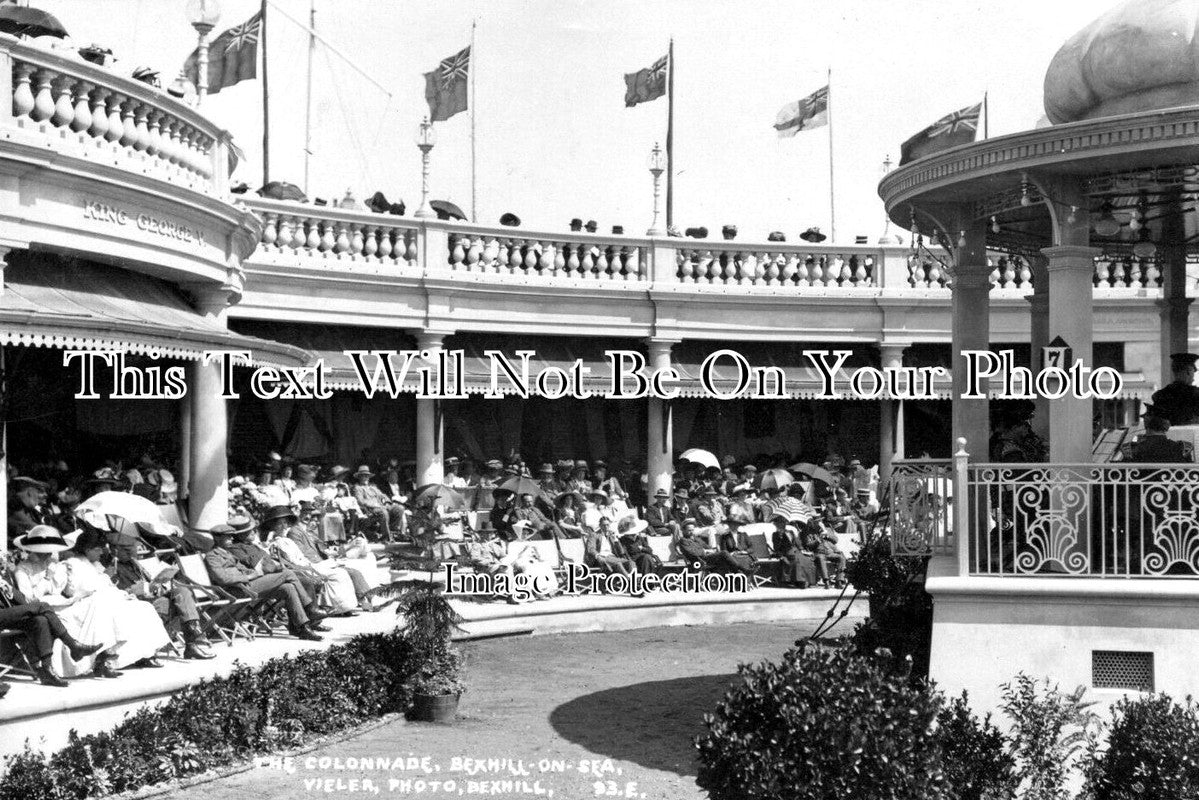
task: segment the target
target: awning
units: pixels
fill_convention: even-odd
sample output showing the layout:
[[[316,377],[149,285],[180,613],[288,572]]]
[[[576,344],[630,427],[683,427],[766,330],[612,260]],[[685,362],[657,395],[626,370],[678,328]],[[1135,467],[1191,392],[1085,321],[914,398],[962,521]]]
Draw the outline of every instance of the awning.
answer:
[[[302,366],[311,359],[305,350],[283,343],[236,334],[191,309],[177,290],[169,284],[146,275],[100,265],[56,265],[49,269],[43,264],[17,263],[5,269],[3,293],[0,297],[0,344],[70,349],[113,350],[172,358],[198,360],[204,351],[249,350],[255,363],[292,367]]]

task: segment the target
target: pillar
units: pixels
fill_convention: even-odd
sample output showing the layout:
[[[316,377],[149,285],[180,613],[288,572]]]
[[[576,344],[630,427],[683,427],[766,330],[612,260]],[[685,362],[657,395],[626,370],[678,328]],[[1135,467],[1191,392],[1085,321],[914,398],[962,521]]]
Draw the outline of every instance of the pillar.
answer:
[[[226,400],[221,396],[220,362],[214,359],[210,364],[198,361],[189,365],[188,394],[191,398],[189,481],[189,524],[192,529],[207,531],[216,525],[226,522],[228,517],[228,499],[227,494],[228,474],[227,453],[228,421]],[[230,292],[225,288],[196,291],[196,308],[201,315],[226,328]]]
[[[1161,240],[1159,248],[1162,268],[1162,298],[1158,301],[1160,325],[1160,336],[1161,382],[1163,386],[1170,382],[1172,371],[1169,358],[1170,354],[1189,351],[1189,306],[1192,301],[1186,296],[1187,270],[1185,231],[1182,221],[1182,209],[1176,196],[1168,205],[1162,221]]]
[[[7,525],[8,513],[8,480],[6,406],[7,380],[4,344],[0,344],[0,553],[7,553],[9,545]],[[0,246],[0,299],[4,292],[4,273],[11,248]],[[5,67],[4,61],[0,60],[0,69]],[[11,71],[11,60],[6,67]],[[6,53],[3,58],[8,58]]]
[[[983,259],[980,263],[957,266],[952,289],[952,362],[951,370],[953,389],[952,420],[952,436],[956,453],[958,439],[966,439],[965,449],[971,460],[986,462],[989,457],[989,400],[985,397],[977,399],[963,398],[967,391],[965,362],[960,353],[969,350],[989,350],[989,308],[990,268]]]
[[[1049,279],[1047,269],[1047,259],[1043,256],[1030,258],[1030,266],[1033,278],[1033,293],[1027,297],[1030,307],[1030,368],[1034,375],[1043,367],[1043,349],[1049,342]],[[1032,421],[1032,429],[1043,439],[1048,440],[1049,424],[1049,400],[1038,393],[1034,392],[1035,415]]]
[[[650,499],[660,489],[672,492],[673,458],[672,414],[671,401],[649,396],[648,401],[647,461],[648,495]],[[648,369],[650,373],[671,367],[671,350],[678,340],[651,338],[647,340],[648,360]]]
[[[442,401],[430,398],[418,398],[416,402],[416,482],[418,486],[434,483],[442,483],[444,479],[444,426]],[[431,356],[443,348],[445,332],[420,332],[417,336],[417,348],[422,351],[429,351]]]
[[[192,449],[191,432],[193,412],[194,395],[190,392],[179,401],[180,437],[180,456],[178,464],[178,472],[176,476],[178,488],[178,499],[183,500],[190,496],[191,455]]]
[[[902,419],[897,410],[902,407],[903,400],[883,399],[880,405],[880,449],[878,465],[880,488],[889,482],[892,463],[902,449],[902,445],[896,440],[903,436]],[[889,369],[900,369],[903,365],[903,354],[909,345],[905,343],[884,342],[879,344],[880,356],[880,367],[885,371]]]
[[[1049,329],[1047,335],[1051,341],[1061,337],[1071,349],[1073,360],[1092,366],[1093,307],[1092,294],[1095,256],[1100,252],[1097,248],[1077,245],[1045,247],[1042,251],[1048,258],[1047,268],[1049,289]],[[1049,431],[1049,461],[1055,463],[1089,463],[1091,458],[1093,402],[1089,397],[1081,399],[1068,394],[1048,403]]]

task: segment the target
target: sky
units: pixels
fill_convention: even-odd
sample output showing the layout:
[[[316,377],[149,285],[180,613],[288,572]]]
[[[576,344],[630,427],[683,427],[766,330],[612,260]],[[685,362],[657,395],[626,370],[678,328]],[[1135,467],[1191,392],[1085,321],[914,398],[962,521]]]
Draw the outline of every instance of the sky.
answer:
[[[598,220],[601,233],[616,224],[639,236],[652,220],[652,182],[647,163],[654,142],[665,143],[667,99],[624,108],[624,73],[647,67],[666,52],[671,37],[675,45],[674,216],[678,227],[738,225],[741,239],[764,240],[768,231],[783,231],[790,242],[811,225],[830,232],[830,127],[837,242],[851,243],[858,234],[878,239],[886,222],[877,189],[886,156],[898,160],[900,142],[951,111],[988,99],[990,136],[1034,128],[1042,115],[1042,83],[1049,60],[1068,37],[1121,0],[736,0],[273,0],[276,7],[302,21],[315,1],[317,31],[354,64],[318,43],[313,60],[309,196],[331,198],[351,192],[361,201],[378,189],[414,210],[420,201],[420,157],[413,138],[426,113],[423,73],[470,43],[476,23],[474,53],[477,222],[494,225],[505,211],[517,214],[526,228],[563,231],[572,217]],[[76,46],[97,42],[114,51],[114,70],[126,74],[142,64],[158,69],[168,85],[196,43],[181,0],[32,0],[61,19]],[[308,34],[269,7],[268,36],[271,178],[303,185]],[[234,176],[256,188],[262,184],[262,85],[255,79],[208,97],[200,110],[232,133],[247,157]],[[431,197],[451,200],[471,212],[471,118],[465,112],[436,125],[437,142],[431,154]],[[831,126],[779,140],[772,126],[779,109],[824,85],[831,73]],[[221,0],[222,16],[213,36],[253,15],[259,0]]]

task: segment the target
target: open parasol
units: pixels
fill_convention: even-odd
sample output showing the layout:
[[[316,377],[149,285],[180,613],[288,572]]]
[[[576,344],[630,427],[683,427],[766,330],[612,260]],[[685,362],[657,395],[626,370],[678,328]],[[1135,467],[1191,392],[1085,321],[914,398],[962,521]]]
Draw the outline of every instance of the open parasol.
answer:
[[[759,487],[763,490],[780,489],[794,483],[794,476],[785,469],[777,468],[765,470],[759,477]]]
[[[681,459],[707,467],[714,467],[719,468],[719,461],[714,454],[708,451],[696,448],[685,450],[680,456]]]
[[[831,486],[835,486],[840,483],[839,479],[832,473],[824,468],[810,463],[802,462],[789,466],[791,472],[805,475],[815,480],[821,481]]]
[[[437,200],[432,200],[429,204],[432,209],[436,212],[438,219],[449,220],[467,220],[465,213],[455,204],[449,201]]]
[[[69,35],[59,20],[51,14],[38,8],[3,3],[0,7],[0,32],[8,33],[17,36],[39,37],[46,36],[65,38]]]
[[[496,488],[500,491],[510,492],[518,496],[526,494],[537,496],[541,491],[541,486],[530,478],[522,476],[513,476],[500,483]]]
[[[467,511],[467,504],[463,495],[454,489],[441,483],[431,483],[417,488],[412,497],[413,505],[430,507],[441,506],[448,511]]]
[[[304,202],[308,199],[303,191],[295,185],[290,183],[279,181],[271,181],[258,190],[258,194],[264,198],[287,201],[295,201]]]

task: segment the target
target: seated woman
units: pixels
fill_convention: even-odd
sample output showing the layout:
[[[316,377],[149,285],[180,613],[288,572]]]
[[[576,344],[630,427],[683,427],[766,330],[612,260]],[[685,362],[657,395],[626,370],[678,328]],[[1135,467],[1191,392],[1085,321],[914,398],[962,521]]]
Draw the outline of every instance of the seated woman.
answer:
[[[352,578],[346,570],[315,564],[307,557],[298,544],[286,535],[288,524],[294,518],[282,517],[265,521],[259,528],[266,537],[265,545],[270,553],[285,567],[302,576],[307,576],[319,586],[317,600],[322,609],[331,614],[346,614],[362,607],[358,598]]]
[[[637,572],[644,575],[654,573],[661,565],[661,560],[653,553],[645,534],[649,524],[630,515],[621,519],[617,527],[618,538],[616,539],[623,547],[625,556],[634,563]]]
[[[775,515],[771,521],[776,528],[772,536],[772,550],[775,556],[783,560],[786,568],[783,578],[783,584],[805,588],[816,585],[819,579],[814,559],[802,550],[797,542],[798,530],[789,524],[788,519],[782,515]]]
[[[582,538],[585,532],[582,519],[584,501],[579,493],[567,491],[559,494],[555,499],[555,520],[559,528],[567,538]]]
[[[87,530],[79,534],[74,546],[61,562],[54,562],[50,553],[29,553],[29,558],[18,566],[15,576],[18,590],[27,600],[43,602],[51,606],[75,639],[100,644],[104,648],[97,656],[78,659],[61,659],[60,668],[65,676],[81,675],[89,669],[98,677],[117,677],[119,668],[132,665],[154,667],[163,666],[155,657],[159,650],[169,644],[169,637],[154,607],[117,588],[105,571],[100,559],[107,550],[104,533],[94,530]]]

